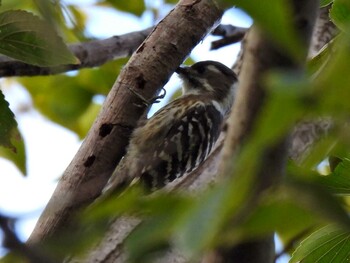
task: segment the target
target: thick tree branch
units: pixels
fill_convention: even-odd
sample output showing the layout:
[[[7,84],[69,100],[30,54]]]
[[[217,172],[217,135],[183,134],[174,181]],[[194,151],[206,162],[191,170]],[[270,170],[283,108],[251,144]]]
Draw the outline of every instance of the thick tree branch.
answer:
[[[137,121],[146,108],[138,96],[135,96],[135,92],[146,99],[152,98],[166,82],[172,73],[185,58],[191,50],[205,35],[221,16],[222,12],[212,0],[182,0],[155,28],[132,56],[126,66],[122,71],[107,98],[101,112],[88,134],[81,147],[62,177],[54,193],[39,220],[28,242],[32,245],[41,242],[59,231],[68,224],[77,210],[91,203],[100,193],[125,151],[129,136]]]

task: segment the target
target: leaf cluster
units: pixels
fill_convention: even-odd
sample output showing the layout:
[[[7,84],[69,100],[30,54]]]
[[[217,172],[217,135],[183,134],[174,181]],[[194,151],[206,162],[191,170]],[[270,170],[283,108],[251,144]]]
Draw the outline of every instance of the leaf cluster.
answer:
[[[175,194],[160,192],[147,197],[139,187],[133,187],[117,197],[109,198],[98,203],[81,216],[77,240],[90,240],[86,246],[96,242],[103,234],[111,219],[120,216],[136,217],[143,220],[128,237],[125,243],[131,262],[145,262],[174,245],[190,259],[196,259],[213,248],[231,246],[240,242],[268,235],[277,232],[291,255],[291,262],[343,262],[349,259],[350,252],[349,239],[350,221],[348,216],[350,187],[349,128],[350,74],[346,74],[350,69],[350,2],[346,0],[323,0],[321,6],[331,5],[330,18],[339,30],[339,34],[316,56],[308,61],[303,72],[270,71],[263,80],[268,93],[265,105],[255,125],[253,134],[246,143],[238,157],[234,172],[245,176],[233,176],[196,195]],[[83,137],[97,112],[99,105],[94,104],[93,99],[95,95],[106,95],[123,62],[117,61],[97,69],[79,71],[76,75],[62,75],[51,78],[22,78],[20,82],[27,87],[37,108],[52,120],[76,132]],[[48,27],[57,27],[57,20],[46,23],[35,15],[24,11],[6,11],[0,14],[0,52],[29,63],[43,65],[78,63],[71,55],[61,38]],[[310,149],[307,158],[300,163],[289,161],[285,177],[278,186],[265,192],[259,198],[257,206],[248,206],[256,186],[257,169],[262,165],[264,150],[288,134],[299,120],[314,120],[320,117],[330,119],[332,124],[330,132]],[[280,0],[268,1],[228,1],[224,4],[233,4],[246,11],[263,30],[295,60],[299,61],[306,51],[293,28],[290,10],[287,1]],[[1,146],[20,153],[25,146],[16,144],[12,141],[19,136],[14,116],[5,100],[1,95],[0,100],[0,124]],[[109,6],[141,16],[145,9],[144,1],[99,1],[99,5]],[[326,166],[329,172],[326,176],[316,167],[324,161],[334,157],[338,160],[335,167]],[[60,253],[65,254],[83,250],[81,243],[75,241],[76,247],[72,243]],[[44,9],[48,10],[44,2],[37,1],[37,13]],[[70,31],[76,31],[85,23],[80,19]],[[85,16],[75,8],[71,7],[76,19]],[[72,239],[73,233],[68,236]]]

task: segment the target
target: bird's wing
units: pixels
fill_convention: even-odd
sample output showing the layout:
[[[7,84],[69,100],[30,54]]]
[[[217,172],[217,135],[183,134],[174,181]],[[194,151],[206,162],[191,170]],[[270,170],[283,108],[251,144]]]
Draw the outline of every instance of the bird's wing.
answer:
[[[142,176],[141,180],[148,186],[159,188],[165,185],[167,182],[172,181],[184,173],[192,170],[206,158],[219,135],[223,118],[220,112],[212,105],[199,104],[195,107],[191,107],[182,114],[175,117],[169,122],[168,126],[164,129],[163,134],[157,134],[158,137],[153,139],[151,144],[145,151],[140,154],[141,156],[140,160],[142,168]]]

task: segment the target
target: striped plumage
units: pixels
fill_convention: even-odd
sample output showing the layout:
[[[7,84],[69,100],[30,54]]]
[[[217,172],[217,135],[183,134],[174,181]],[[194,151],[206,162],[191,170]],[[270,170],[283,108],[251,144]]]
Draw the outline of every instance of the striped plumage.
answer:
[[[177,72],[183,81],[183,95],[162,108],[153,116],[135,129],[131,137],[127,153],[124,158],[124,162],[127,168],[126,173],[129,178],[139,178],[149,188],[154,190],[162,187],[169,182],[186,173],[191,171],[201,163],[209,154],[220,133],[224,115],[230,110],[234,97],[235,88],[237,84],[237,77],[231,70],[219,62],[211,61],[204,61],[185,68],[178,68]]]

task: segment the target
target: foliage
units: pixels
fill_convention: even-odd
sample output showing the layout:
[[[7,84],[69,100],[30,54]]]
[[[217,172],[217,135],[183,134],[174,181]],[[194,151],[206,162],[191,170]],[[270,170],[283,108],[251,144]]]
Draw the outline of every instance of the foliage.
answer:
[[[4,54],[31,64],[45,66],[52,66],[64,64],[77,63],[77,61],[59,37],[55,33],[53,29],[49,27],[46,23],[30,13],[23,11],[18,11],[7,11],[0,14],[0,52]]]
[[[161,192],[146,197],[141,188],[136,185],[117,197],[108,198],[97,203],[82,214],[78,220],[79,226],[54,244],[66,244],[60,253],[51,249],[53,255],[80,254],[103,235],[111,219],[124,215],[134,216],[145,220],[128,237],[125,244],[132,262],[152,261],[152,256],[165,251],[171,245],[175,246],[191,259],[195,259],[205,251],[221,246],[230,246],[243,241],[277,232],[291,255],[291,262],[344,262],[350,253],[349,238],[350,221],[348,215],[348,196],[350,192],[350,165],[349,150],[350,142],[348,122],[350,89],[350,50],[350,5],[348,0],[323,0],[321,6],[332,4],[330,17],[340,31],[337,37],[315,57],[308,61],[305,72],[269,72],[262,81],[269,92],[263,109],[255,125],[254,132],[242,148],[232,173],[245,176],[233,176],[193,197],[185,194],[168,194]],[[89,38],[85,32],[85,15],[77,6],[49,5],[44,1],[35,1],[35,4],[16,5],[30,11],[5,11],[0,14],[0,53],[34,64],[44,66],[77,62],[69,53],[64,43],[72,40]],[[75,73],[47,77],[19,78],[18,82],[26,87],[33,99],[34,105],[40,112],[53,121],[72,130],[83,138],[94,120],[100,106],[93,101],[94,97],[107,94],[125,60],[118,60],[95,69],[85,69]],[[252,193],[256,186],[258,168],[263,165],[262,158],[266,149],[288,134],[299,119],[313,119],[319,117],[332,118],[333,128],[328,136],[314,145],[306,159],[300,164],[289,162],[285,177],[279,185],[263,193],[259,198],[256,206],[251,206]],[[305,51],[292,26],[290,10],[283,0],[267,1],[227,1],[222,2],[242,8],[297,62]],[[0,155],[13,161],[25,173],[24,143],[20,139],[15,118],[4,98],[0,92]],[[147,10],[143,1],[106,1],[95,4],[140,16]],[[340,162],[326,175],[321,174],[316,168],[321,162],[335,155]],[[71,15],[70,26],[63,18],[67,11]],[[9,2],[2,10],[14,8]]]
[[[26,172],[25,157],[24,144],[17,127],[17,123],[12,112],[9,108],[9,105],[5,99],[0,89],[0,155],[14,162],[21,171],[25,174]]]
[[[349,232],[342,229],[334,225],[329,225],[320,229],[312,234],[307,238],[303,241],[293,254],[292,258],[290,262],[292,263],[299,262],[311,263],[316,262],[345,262],[349,260]]]

